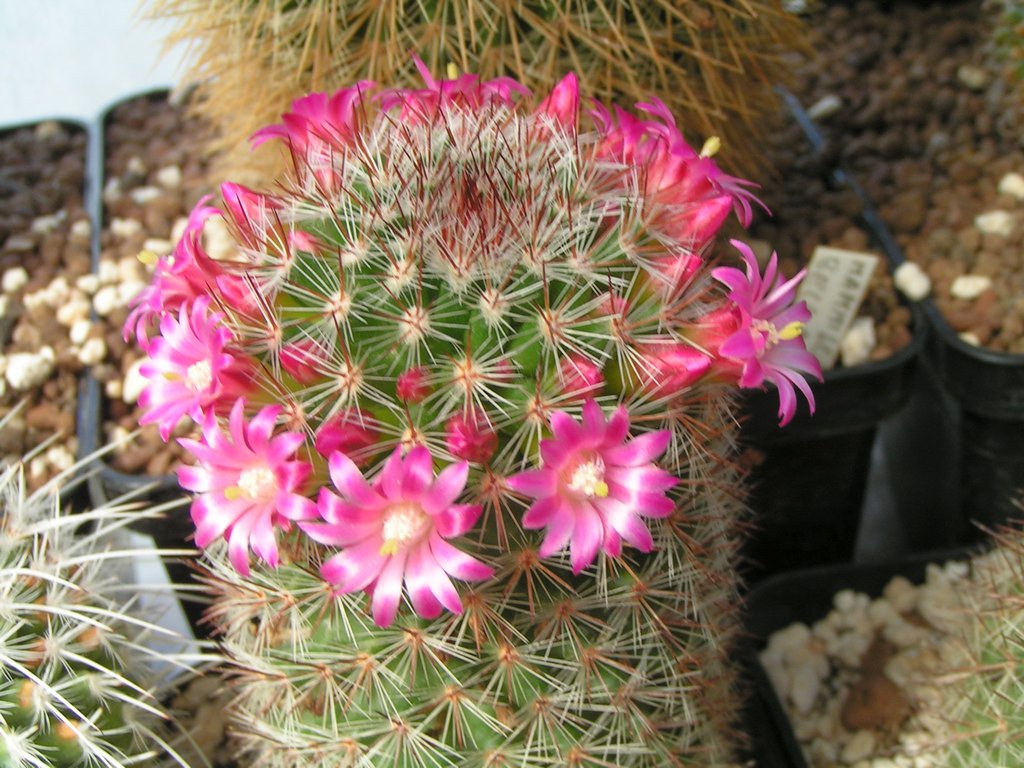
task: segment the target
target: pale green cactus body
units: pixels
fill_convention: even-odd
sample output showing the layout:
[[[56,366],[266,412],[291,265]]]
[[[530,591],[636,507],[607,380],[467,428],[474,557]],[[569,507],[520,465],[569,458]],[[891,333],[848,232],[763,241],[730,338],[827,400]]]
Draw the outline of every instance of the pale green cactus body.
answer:
[[[165,724],[167,717],[156,694],[167,667],[160,673],[144,638],[166,633],[139,616],[135,598],[118,579],[134,552],[122,551],[112,540],[139,512],[114,506],[82,513],[64,513],[52,484],[28,495],[19,466],[0,466],[0,764],[6,768],[119,768],[175,759]]]

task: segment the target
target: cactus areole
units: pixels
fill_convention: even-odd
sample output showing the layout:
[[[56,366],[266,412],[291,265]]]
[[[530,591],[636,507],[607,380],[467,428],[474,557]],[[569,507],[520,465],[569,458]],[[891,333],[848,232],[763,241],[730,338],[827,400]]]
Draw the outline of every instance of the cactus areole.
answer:
[[[734,439],[733,394],[740,386],[778,385],[782,423],[795,415],[798,389],[814,407],[804,376],[821,376],[799,333],[807,312],[775,275],[775,254],[763,278],[751,256],[746,269],[713,268],[716,232],[731,214],[747,224],[755,203],[749,183],[723,174],[711,158],[717,142],[692,150],[661,103],[583,110],[572,74],[538,102],[516,81],[464,75],[437,81],[423,67],[423,89],[386,90],[367,83],[298,100],[282,122],[257,132],[254,142],[280,141],[294,169],[271,192],[224,184],[221,210],[200,201],[175,252],[159,261],[125,328],[149,353],[144,418],[168,437],[183,417],[199,425],[201,436],[183,441],[196,463],[180,470],[181,485],[197,493],[191,511],[219,599],[210,613],[238,670],[240,692],[232,716],[255,766],[485,766],[728,764],[733,755],[732,722],[738,707],[727,657],[735,625],[734,533],[740,505],[739,473],[729,458]],[[202,228],[211,216],[223,216],[236,244],[231,258],[214,260],[203,250]]]

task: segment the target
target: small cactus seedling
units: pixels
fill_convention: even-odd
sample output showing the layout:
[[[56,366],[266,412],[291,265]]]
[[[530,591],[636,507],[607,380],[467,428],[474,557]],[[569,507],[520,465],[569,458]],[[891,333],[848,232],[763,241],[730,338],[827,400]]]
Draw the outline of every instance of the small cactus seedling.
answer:
[[[813,400],[804,375],[821,375],[799,332],[808,314],[770,260],[763,277],[749,248],[736,242],[746,268],[712,267],[714,236],[733,211],[745,222],[755,201],[746,183],[723,173],[711,158],[717,141],[691,150],[661,102],[580,114],[577,79],[570,75],[539,103],[514,80],[436,79],[423,67],[426,88],[375,92],[369,83],[300,99],[282,122],[257,132],[255,141],[282,140],[294,161],[293,172],[271,193],[224,184],[223,213],[201,202],[173,256],[157,261],[154,282],[140,296],[127,325],[148,352],[143,421],[157,424],[166,440],[182,417],[194,419],[202,435],[182,441],[197,461],[179,471],[180,484],[196,494],[191,511],[219,598],[211,614],[238,677],[233,715],[253,766],[599,766],[726,765],[734,758],[737,697],[728,653],[737,626],[734,557],[742,491],[731,455],[734,439],[733,393],[740,387],[779,386],[782,422],[794,416],[798,390]],[[214,261],[202,249],[203,221],[223,214],[238,246],[232,259]]]
[[[399,3],[371,0],[149,0],[149,11],[174,25],[168,44],[184,43],[190,50],[188,79],[199,84],[196,109],[219,133],[217,148],[231,152],[228,168],[251,171],[253,159],[238,150],[254,130],[273,120],[299,95],[365,79],[389,83],[410,74],[408,50],[419,51],[434,71],[451,64],[486,77],[510,75],[532,88],[549,90],[566,70],[579,71],[585,91],[604,100],[640,101],[652,92],[663,93],[671,110],[684,120],[683,129],[698,135],[721,134],[729,148],[730,168],[749,172],[761,164],[756,149],[767,115],[778,109],[773,87],[789,79],[784,53],[806,48],[801,20],[784,10],[781,0],[600,1],[524,0],[480,3],[469,0],[442,0],[426,3]]]
[[[113,547],[110,537],[139,516],[136,510],[111,506],[81,513],[63,513],[52,483],[28,495],[20,465],[0,466],[0,764],[6,768],[121,768],[159,761],[183,765],[171,743],[166,715],[155,693],[162,676],[154,664],[154,653],[145,649],[145,639],[165,632],[137,614],[136,595],[126,594],[128,586],[117,579],[120,566],[137,553]]]

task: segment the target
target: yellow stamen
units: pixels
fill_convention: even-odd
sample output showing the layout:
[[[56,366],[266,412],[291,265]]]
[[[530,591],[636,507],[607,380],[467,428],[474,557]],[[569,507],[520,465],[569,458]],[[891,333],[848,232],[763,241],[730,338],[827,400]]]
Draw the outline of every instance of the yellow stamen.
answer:
[[[459,70],[457,65],[453,62],[448,62],[446,69],[447,78],[451,80],[456,80],[459,76]]]
[[[398,547],[398,542],[395,540],[386,540],[380,549],[380,555],[390,556],[396,554]]]
[[[609,487],[607,483],[603,481],[598,481],[594,486],[594,495],[600,498],[606,498],[609,494]]]
[[[804,323],[797,321],[793,321],[782,328],[778,333],[780,340],[790,340],[795,339],[802,335],[802,330],[804,326]]]
[[[147,266],[152,266],[156,264],[159,258],[155,252],[149,249],[145,249],[140,251],[137,257],[141,263]]]
[[[722,144],[721,139],[717,136],[710,136],[705,142],[699,155],[704,158],[712,158],[720,149]]]
[[[182,378],[179,374],[171,372],[164,372],[162,375],[166,380],[171,381],[178,381],[182,379]]]
[[[224,490],[224,495],[226,500],[232,501],[241,498],[242,494],[242,489],[237,486],[230,486]]]

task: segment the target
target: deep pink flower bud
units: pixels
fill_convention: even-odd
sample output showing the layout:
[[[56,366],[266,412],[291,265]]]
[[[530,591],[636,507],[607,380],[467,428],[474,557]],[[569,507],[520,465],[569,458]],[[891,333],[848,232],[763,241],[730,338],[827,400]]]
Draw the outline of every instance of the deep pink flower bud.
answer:
[[[594,397],[600,393],[604,386],[605,381],[600,367],[588,358],[584,356],[574,354],[562,360],[559,366],[559,376],[564,394],[574,400]]]
[[[230,182],[226,182],[221,185],[221,192],[227,212],[246,245],[252,247],[261,242],[268,227],[268,213],[281,208],[281,203],[267,195],[250,189],[242,185]]]
[[[328,457],[336,451],[343,453],[357,464],[364,464],[373,452],[371,448],[380,442],[380,433],[375,421],[357,408],[346,408],[324,424],[316,435],[315,448],[321,455]]]
[[[671,297],[681,288],[687,284],[700,268],[703,262],[700,256],[695,253],[682,252],[674,255],[657,258],[654,262],[652,271],[655,284],[660,292],[667,297]]]
[[[311,339],[304,339],[283,345],[280,354],[280,361],[282,368],[300,384],[307,385],[324,376],[323,367],[326,359],[324,351],[321,346]]]
[[[428,370],[421,366],[416,366],[400,374],[397,380],[396,388],[398,398],[407,403],[412,404],[419,403],[431,393],[432,389],[428,382]]]
[[[578,77],[573,73],[569,73],[556,85],[550,94],[538,107],[538,113],[549,115],[568,130],[575,129],[580,101]]]
[[[657,397],[673,396],[706,374],[711,364],[710,358],[690,344],[667,339],[664,343],[652,343],[644,345],[640,350],[643,360],[639,365],[642,388]]]
[[[497,447],[497,435],[484,420],[471,413],[465,414],[461,413],[454,416],[447,422],[445,440],[448,451],[453,455],[471,462],[483,464],[491,459]]]

